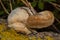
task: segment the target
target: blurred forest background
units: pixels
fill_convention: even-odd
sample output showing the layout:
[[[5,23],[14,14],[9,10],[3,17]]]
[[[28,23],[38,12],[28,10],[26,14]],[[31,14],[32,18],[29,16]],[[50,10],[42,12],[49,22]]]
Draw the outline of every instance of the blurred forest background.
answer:
[[[22,35],[18,34],[16,32],[15,30],[11,29],[10,30],[6,30],[6,28],[4,24],[1,24],[1,19],[7,19],[8,16],[9,14],[14,9],[18,7],[22,7],[25,6],[21,1],[21,0],[0,0],[0,38],[1,40],[9,40],[10,39],[10,40],[27,40],[28,38],[26,36],[22,36]],[[53,31],[53,32],[57,32],[60,33],[60,0],[28,0],[31,4],[33,8],[38,12],[40,12],[46,10],[52,11],[55,17],[55,21],[54,24],[51,26],[50,27],[44,28],[43,29],[40,29],[36,31],[40,31],[41,32],[41,31]],[[48,40],[54,40],[50,36],[47,37],[46,35],[46,37]],[[44,33],[49,35],[49,33]],[[60,36],[59,36],[60,39]],[[52,26],[54,26],[52,27]],[[56,27],[54,28],[54,27]],[[23,39],[23,38],[25,38]],[[5,30],[5,31],[4,31]],[[42,34],[43,35],[43,34]],[[54,37],[54,36],[53,37]],[[34,38],[34,37],[33,37]],[[43,38],[42,39],[43,39]],[[55,39],[55,38],[54,38]],[[33,39],[32,40],[33,40]]]
[[[60,29],[60,0],[28,0],[37,12],[42,12],[40,11],[48,10],[52,11],[55,17],[55,21],[53,26],[55,26],[59,31]],[[16,8],[19,7],[26,6],[20,1],[22,0],[0,0],[0,18],[7,19],[8,16],[11,11]],[[56,29],[52,28],[54,27],[50,28],[49,27],[46,29],[44,28],[43,31],[45,29],[45,30],[49,30],[57,32]]]

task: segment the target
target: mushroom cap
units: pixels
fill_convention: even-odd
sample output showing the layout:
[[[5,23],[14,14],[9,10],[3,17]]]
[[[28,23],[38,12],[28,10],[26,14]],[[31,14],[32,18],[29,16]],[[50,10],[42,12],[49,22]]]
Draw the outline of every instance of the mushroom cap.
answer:
[[[29,16],[29,15],[26,10],[25,10],[20,7],[19,7],[15,9],[11,11],[12,12],[8,15],[8,19],[6,20],[8,20],[8,24],[11,24],[17,22],[21,22],[22,20],[22,22],[26,21]]]
[[[44,28],[49,26],[53,24],[54,20],[54,16],[52,12],[46,10],[46,11],[39,12],[37,15],[31,16],[27,19],[27,22],[31,29],[32,28]]]

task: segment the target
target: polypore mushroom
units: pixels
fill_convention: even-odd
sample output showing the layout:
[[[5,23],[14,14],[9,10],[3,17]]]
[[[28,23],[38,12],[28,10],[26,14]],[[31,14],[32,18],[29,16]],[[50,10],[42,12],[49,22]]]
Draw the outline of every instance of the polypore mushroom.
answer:
[[[8,22],[8,27],[14,28],[16,31],[28,34],[31,33],[26,26],[26,22],[28,17],[30,16],[28,15],[32,15],[32,14],[29,8],[27,7],[19,7],[13,10],[12,11],[8,16],[8,20],[7,18]]]
[[[34,14],[33,16],[33,14],[28,7],[19,7],[13,10],[12,11],[9,15],[8,18],[8,27],[14,28],[17,32],[22,32],[23,33],[30,34],[32,32],[27,28],[34,28],[38,29],[47,27],[53,24],[54,20],[54,16],[52,12],[46,10],[46,11],[39,12],[38,14]]]
[[[28,17],[27,22],[30,28],[39,28],[37,29],[41,28],[44,28],[49,26],[53,24],[54,20],[54,16],[52,12],[47,10],[45,11],[39,12],[38,14],[34,15]]]

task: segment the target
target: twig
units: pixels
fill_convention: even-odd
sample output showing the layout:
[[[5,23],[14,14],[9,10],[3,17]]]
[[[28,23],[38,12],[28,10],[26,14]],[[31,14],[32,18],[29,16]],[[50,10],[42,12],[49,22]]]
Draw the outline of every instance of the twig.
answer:
[[[55,3],[49,2],[49,3],[53,5],[57,10],[60,10],[60,9],[59,9],[60,5],[59,5]],[[60,33],[60,32],[56,27],[54,24],[52,25],[56,30],[56,31]],[[60,23],[60,22],[55,16],[56,21],[59,23]]]
[[[10,4],[10,9],[12,12],[12,5],[11,0],[9,0]]]
[[[55,3],[49,2],[51,4],[57,9],[60,10],[59,7],[60,9],[60,5],[59,5]]]
[[[28,8],[29,6],[24,0],[21,0]]]
[[[60,32],[56,27],[54,24],[52,26],[56,31],[60,33]]]
[[[23,0],[20,0],[26,5],[29,9],[29,5]],[[32,15],[33,15],[33,13],[29,13]]]
[[[5,7],[1,0],[0,1],[1,5],[6,13],[9,14],[9,13]]]
[[[55,16],[56,21],[60,23],[60,22]]]
[[[32,6],[30,2],[27,1],[29,0],[26,0],[26,2],[29,6],[33,14],[36,14],[37,13],[33,7]]]
[[[34,14],[36,14],[37,13],[31,5],[31,3],[26,0],[24,1],[25,0],[21,0],[29,9],[30,7],[31,12]]]
[[[55,3],[50,2],[50,4],[52,4],[56,9],[60,10],[58,7],[60,7],[60,5],[59,5]],[[60,22],[55,16],[56,21],[59,23],[60,23]]]

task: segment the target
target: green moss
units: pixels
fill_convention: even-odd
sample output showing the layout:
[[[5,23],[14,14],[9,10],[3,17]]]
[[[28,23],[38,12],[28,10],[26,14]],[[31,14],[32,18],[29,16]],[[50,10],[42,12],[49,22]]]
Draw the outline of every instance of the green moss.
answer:
[[[49,36],[44,37],[48,40],[54,40],[54,38]]]
[[[29,38],[31,38],[31,40],[36,40],[36,37],[35,36],[31,36],[31,37],[22,34],[18,34],[14,29],[9,29],[8,31],[6,27],[4,24],[0,24],[0,38],[1,38],[1,40],[29,40]],[[48,36],[45,37],[47,40],[54,40],[52,37]],[[37,40],[44,40],[40,38],[39,36]],[[6,30],[5,29],[6,29]],[[5,31],[4,30],[5,30]]]

